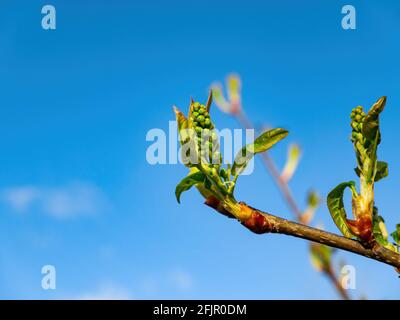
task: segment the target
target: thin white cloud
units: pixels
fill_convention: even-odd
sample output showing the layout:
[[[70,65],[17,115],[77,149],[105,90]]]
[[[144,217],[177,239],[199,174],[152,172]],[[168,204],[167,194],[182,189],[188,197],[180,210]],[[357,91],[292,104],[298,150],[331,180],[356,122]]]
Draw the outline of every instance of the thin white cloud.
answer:
[[[22,212],[26,211],[34,201],[36,201],[39,196],[39,190],[32,186],[24,186],[20,187],[14,187],[6,189],[2,193],[2,200],[6,201],[15,211]]]
[[[76,182],[65,186],[53,187],[25,186],[20,186],[3,189],[0,193],[0,199],[5,203],[11,207],[14,211],[23,213],[35,208],[55,218],[68,218],[76,216],[89,215],[93,215],[102,211],[106,205],[105,196],[101,190],[93,184],[81,182]]]

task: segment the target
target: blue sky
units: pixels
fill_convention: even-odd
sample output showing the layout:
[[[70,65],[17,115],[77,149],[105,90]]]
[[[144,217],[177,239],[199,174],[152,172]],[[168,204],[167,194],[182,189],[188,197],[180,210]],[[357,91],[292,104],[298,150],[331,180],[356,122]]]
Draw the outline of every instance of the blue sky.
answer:
[[[183,195],[181,205],[176,204],[174,187],[187,172],[182,165],[149,165],[146,161],[146,133],[153,128],[167,129],[173,117],[172,104],[186,109],[190,96],[205,101],[210,83],[222,80],[231,72],[239,73],[243,81],[243,103],[247,114],[257,125],[266,124],[288,128],[290,136],[270,153],[282,167],[289,142],[299,142],[304,152],[301,165],[291,183],[296,200],[304,205],[307,190],[314,187],[324,196],[340,182],[354,179],[353,169],[355,161],[349,137],[349,113],[355,105],[369,106],[382,95],[388,95],[387,108],[382,118],[383,141],[379,155],[390,164],[390,176],[376,186],[376,201],[391,230],[400,219],[396,202],[400,178],[400,153],[397,147],[400,95],[400,4],[396,1],[350,1],[357,11],[357,30],[342,30],[341,23],[343,1],[167,1],[3,1],[0,5],[0,151],[0,298],[42,298],[49,299],[107,297],[140,299],[155,298],[196,298],[317,299],[336,298],[336,294],[326,279],[311,268],[306,242],[279,235],[258,236],[202,205],[202,199],[194,190]],[[357,289],[349,293],[355,298],[399,298],[400,282],[392,268],[364,258],[340,252],[336,261],[344,260],[357,269]],[[254,175],[242,177],[237,188],[237,198],[284,217],[290,217],[290,213],[260,162],[256,161]],[[46,31],[41,28],[41,7],[49,2],[57,9],[57,30]],[[55,265],[57,273],[57,290],[41,289],[41,267],[48,264]],[[214,122],[221,128],[238,128],[234,119],[213,108]],[[324,205],[317,213],[315,223],[337,232]]]

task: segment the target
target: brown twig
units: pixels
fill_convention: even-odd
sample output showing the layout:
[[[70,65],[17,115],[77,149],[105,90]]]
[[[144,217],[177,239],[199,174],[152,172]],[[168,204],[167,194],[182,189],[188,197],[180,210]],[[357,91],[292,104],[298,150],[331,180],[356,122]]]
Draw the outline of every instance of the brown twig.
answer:
[[[307,240],[339,249],[351,252],[392,266],[400,270],[400,254],[394,252],[383,247],[376,243],[368,247],[355,240],[334,234],[327,231],[315,228],[302,224],[284,219],[251,207],[243,202],[238,203],[234,202],[223,202],[213,199],[213,201],[206,201],[206,204],[220,212],[222,208],[237,219],[247,228],[251,231],[257,234],[274,233],[283,234]]]

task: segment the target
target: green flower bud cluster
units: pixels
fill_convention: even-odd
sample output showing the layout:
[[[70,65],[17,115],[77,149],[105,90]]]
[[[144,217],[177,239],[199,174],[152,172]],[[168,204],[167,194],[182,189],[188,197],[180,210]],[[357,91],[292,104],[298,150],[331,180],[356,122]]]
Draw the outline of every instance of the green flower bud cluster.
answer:
[[[352,110],[350,117],[351,119],[352,135],[351,139],[353,143],[359,142],[363,145],[365,141],[362,132],[363,121],[364,121],[366,115],[361,106],[358,106]]]
[[[201,104],[198,102],[194,102],[191,107],[191,117],[190,119],[193,127],[196,133],[197,144],[199,149],[201,162],[208,162],[212,165],[213,164],[220,165],[221,161],[221,155],[219,151],[218,136],[214,130],[214,126],[211,121],[210,116],[205,105]]]
[[[201,134],[202,130],[205,129],[213,129],[214,127],[212,123],[211,124],[210,116],[205,105],[200,104],[199,102],[195,102],[194,104],[193,102],[192,109],[191,118],[193,126],[197,133]]]

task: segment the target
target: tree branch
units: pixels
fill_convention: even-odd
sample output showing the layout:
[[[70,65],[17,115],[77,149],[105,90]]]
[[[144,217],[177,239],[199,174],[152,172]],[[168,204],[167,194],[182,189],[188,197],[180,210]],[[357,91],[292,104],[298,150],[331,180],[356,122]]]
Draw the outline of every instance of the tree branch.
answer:
[[[256,234],[273,233],[283,234],[304,239],[347,251],[375,260],[379,261],[392,266],[400,270],[400,255],[381,246],[376,242],[370,247],[366,247],[358,241],[343,237],[329,232],[291,221],[278,217],[251,207],[243,202],[237,203],[235,201],[229,202],[221,202],[214,198],[208,198],[205,203],[219,212],[223,214],[237,219],[247,228]]]

